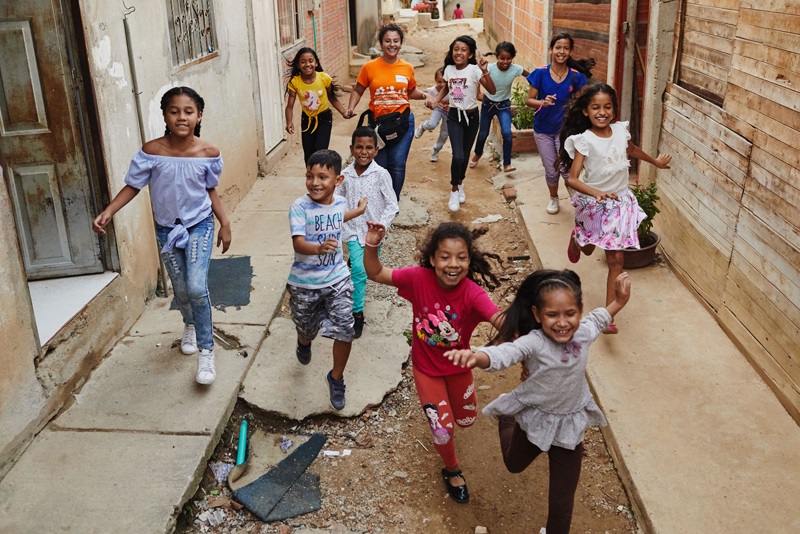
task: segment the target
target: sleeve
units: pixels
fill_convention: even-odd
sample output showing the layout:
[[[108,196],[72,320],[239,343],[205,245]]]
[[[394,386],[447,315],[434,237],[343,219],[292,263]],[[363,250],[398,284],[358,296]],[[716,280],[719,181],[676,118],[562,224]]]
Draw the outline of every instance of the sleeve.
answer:
[[[151,172],[153,165],[153,160],[145,153],[140,149],[132,160],[127,174],[124,180],[125,184],[139,190],[148,185],[151,177]]]
[[[405,267],[407,268],[392,269],[392,285],[398,289],[398,295],[407,300],[412,301],[413,295],[413,279],[415,278],[414,274],[417,268],[418,267]]]
[[[629,121],[620,121],[616,123],[617,127],[618,133],[626,135],[625,136],[626,141],[631,140],[631,135],[629,129]]]
[[[517,64],[512,64],[511,68],[513,69],[512,72],[516,78],[516,76],[521,76],[524,70],[522,66]]]
[[[344,177],[342,183],[335,187],[335,195],[343,197],[347,200],[347,186],[349,175],[345,173],[342,173]]]
[[[442,77],[445,81],[449,82],[450,79],[452,74],[452,66],[448,66],[444,69]]]
[[[394,191],[390,173],[384,169],[379,179],[379,189],[385,201],[384,209],[379,221],[388,229],[399,210],[398,202]]]
[[[221,173],[222,172],[223,164],[222,156],[221,155],[215,158],[207,165],[205,179],[206,183],[205,184],[206,189],[213,189],[219,186]]]
[[[586,77],[580,72],[576,71],[573,77],[573,94],[577,93],[581,88],[583,88],[587,81]]]
[[[366,62],[362,67],[361,71],[360,71],[356,81],[360,84],[366,88],[369,88],[371,76],[370,70],[370,66],[371,62]]]
[[[570,157],[574,159],[576,150],[583,155],[587,156],[589,152],[589,145],[585,138],[583,133],[570,136],[565,140],[564,147]]]
[[[500,309],[491,299],[484,289],[476,284],[475,283],[473,291],[474,291],[472,306],[475,311],[483,321],[489,321]]]
[[[324,72],[320,72],[319,75],[322,83],[326,90],[330,88],[332,83],[332,77],[326,73]]]
[[[297,94],[297,89],[295,83],[295,78],[291,78],[287,84],[287,88],[289,92],[296,94]]]
[[[483,76],[483,73],[481,69],[476,65],[475,64],[472,70],[473,74],[473,78],[472,82],[475,84],[479,84],[482,76]]]
[[[536,89],[541,92],[540,84],[541,82],[541,69],[534,69],[526,78],[530,85]]]
[[[299,199],[293,203],[289,211],[289,219],[291,234],[292,236],[301,235],[306,235],[306,218],[305,210],[300,203]]]
[[[525,360],[531,355],[546,349],[545,348],[541,339],[534,331],[513,341],[494,346],[482,347],[478,350],[487,354],[490,360],[490,364],[486,371],[495,371],[505,369],[515,364]]]
[[[599,307],[591,312],[581,320],[581,326],[586,328],[588,336],[590,341],[594,341],[606,328],[611,323],[612,318],[608,311],[605,307]]]

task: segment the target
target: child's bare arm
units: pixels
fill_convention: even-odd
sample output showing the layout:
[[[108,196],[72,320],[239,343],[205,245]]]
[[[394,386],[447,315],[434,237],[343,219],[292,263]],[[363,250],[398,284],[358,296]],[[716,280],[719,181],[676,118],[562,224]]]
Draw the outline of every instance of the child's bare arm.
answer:
[[[129,185],[125,185],[106,208],[93,220],[92,227],[93,231],[101,235],[106,235],[105,227],[109,224],[115,213],[132,200],[139,192],[139,190]]]
[[[344,221],[346,222],[356,217],[363,215],[366,209],[368,200],[366,196],[359,200],[357,208],[347,211],[344,216]]]
[[[290,91],[288,94],[287,101],[285,109],[286,131],[290,134],[294,134],[293,121],[293,111],[294,105],[296,98],[296,94]]]
[[[232,236],[230,223],[216,188],[207,190],[211,201],[212,211],[220,223],[220,227],[217,240],[217,247],[222,246],[222,253],[224,254],[229,248],[232,240]]]
[[[447,96],[449,89],[449,85],[446,83],[439,92],[437,96],[432,100],[426,98],[425,105],[430,109],[435,109],[439,104],[444,97]]]
[[[494,81],[489,72],[487,66],[488,64],[485,58],[482,57],[477,60],[478,65],[482,72],[482,75],[480,79],[480,83],[486,90],[488,92],[492,94],[496,93],[496,87]]]
[[[490,360],[487,354],[483,352],[475,352],[469,349],[461,349],[459,350],[451,350],[444,353],[444,356],[448,358],[455,365],[464,368],[470,368],[478,367],[484,369],[488,368],[490,364]]]
[[[606,308],[609,313],[613,318],[627,303],[629,301],[631,289],[631,283],[626,272],[622,272],[615,280],[615,300],[610,303]]]
[[[347,111],[344,107],[333,89],[332,86],[328,88],[328,97],[329,101],[334,108],[338,111],[343,118],[348,118]]]
[[[633,158],[648,162],[661,169],[668,169],[671,159],[671,155],[667,154],[659,154],[657,158],[653,158],[643,151],[641,148],[634,144],[629,139],[627,149],[627,155]]]
[[[321,243],[312,243],[307,241],[305,235],[294,235],[292,238],[294,251],[299,254],[306,255],[322,255],[335,252],[338,250],[338,241],[332,237]]]
[[[364,266],[369,279],[379,283],[392,286],[392,269],[383,266],[378,256],[377,249],[385,235],[386,229],[382,224],[371,221],[367,221],[368,231],[365,237],[366,246],[364,252]]]

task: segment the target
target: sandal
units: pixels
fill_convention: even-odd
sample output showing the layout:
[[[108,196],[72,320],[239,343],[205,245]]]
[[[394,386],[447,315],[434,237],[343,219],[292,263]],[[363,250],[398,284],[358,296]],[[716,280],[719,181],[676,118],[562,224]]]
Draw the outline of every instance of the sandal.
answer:
[[[611,322],[602,333],[605,334],[613,335],[614,334],[618,334],[619,331],[617,326]]]
[[[516,171],[516,167],[513,165],[506,165],[508,166],[504,166],[504,172],[506,172],[507,173]]]
[[[578,263],[581,255],[581,251],[574,239],[575,231],[573,230],[570,236],[569,241],[567,252],[568,259],[572,263]]]
[[[466,485],[465,477],[461,471],[451,472],[444,468],[442,468],[441,473],[448,492],[449,494],[457,503],[464,504],[468,503],[469,499],[469,493]],[[450,483],[450,479],[460,477],[465,481],[463,486],[454,486]]]

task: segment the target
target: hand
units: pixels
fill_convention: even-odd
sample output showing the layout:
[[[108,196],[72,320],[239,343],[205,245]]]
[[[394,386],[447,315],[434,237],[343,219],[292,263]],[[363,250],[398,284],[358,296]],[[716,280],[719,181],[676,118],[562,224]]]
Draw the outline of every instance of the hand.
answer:
[[[110,214],[109,215],[105,209],[93,220],[92,227],[93,231],[100,235],[106,235],[105,227],[108,225],[112,218]]]
[[[631,283],[627,272],[623,272],[616,278],[614,287],[615,295],[615,299],[621,307],[627,303],[630,297],[631,289]]]
[[[521,363],[520,381],[523,382],[527,380],[530,376],[530,372],[526,365],[523,363],[522,365]]]
[[[601,202],[605,200],[612,200],[619,201],[619,198],[616,193],[610,193],[599,191],[599,190],[595,192],[594,196],[597,202]]]
[[[287,124],[286,128],[286,132],[290,134],[292,134],[294,133],[294,129],[292,124]]]
[[[224,254],[229,248],[231,243],[232,237],[230,224],[220,225],[216,246],[218,247],[222,246],[222,253]]]
[[[556,95],[547,95],[543,101],[542,102],[542,107],[546,107],[555,105],[556,103]]]
[[[385,236],[386,232],[386,227],[382,224],[377,222],[367,221],[368,230],[364,240],[371,245],[380,245]]]
[[[317,246],[317,255],[323,255],[331,253],[335,253],[338,249],[338,242],[335,238],[331,237],[324,242]]]
[[[353,118],[355,115],[355,113],[353,109],[352,108],[348,108],[343,116],[348,119]]]
[[[484,96],[482,92],[479,92],[476,98],[477,98],[477,100],[482,102],[484,100]]]
[[[426,98],[425,102],[425,106],[430,109],[434,109],[436,105],[435,104],[433,100],[430,100]]]
[[[660,154],[655,160],[654,164],[657,168],[664,169],[668,169],[670,168],[669,164],[671,160],[671,155],[667,154]]]
[[[488,72],[486,68],[488,64],[487,60],[483,56],[479,56],[476,61],[477,64],[483,72],[485,74]]]
[[[368,202],[368,198],[365,196],[359,200],[357,207],[357,208],[361,215],[365,212]]]
[[[477,363],[477,354],[471,350],[467,349],[461,349],[459,350],[453,350],[447,351],[443,354],[455,365],[464,368],[474,368]]]

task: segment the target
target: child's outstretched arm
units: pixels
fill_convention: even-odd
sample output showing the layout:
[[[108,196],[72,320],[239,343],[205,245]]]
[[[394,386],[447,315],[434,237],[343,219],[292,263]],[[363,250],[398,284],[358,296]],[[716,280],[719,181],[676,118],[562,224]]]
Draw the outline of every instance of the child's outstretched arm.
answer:
[[[451,350],[444,353],[444,356],[448,358],[454,365],[470,369],[477,367],[484,369],[488,368],[490,364],[490,357],[484,352],[476,352],[469,349],[459,349],[457,350]]]
[[[217,240],[217,247],[222,246],[222,252],[223,254],[229,249],[232,238],[230,223],[216,188],[207,190],[212,204],[212,211],[220,223],[220,227]]]
[[[579,178],[585,159],[584,155],[576,151],[570,170],[570,172],[565,182],[568,187],[580,193],[594,197],[598,202],[607,199],[619,200],[618,196],[614,193],[609,193],[601,191],[582,182]]]
[[[330,103],[340,114],[344,118],[349,118],[347,111],[344,107],[333,89],[332,85],[329,86],[327,91],[328,95],[328,99]]]
[[[129,185],[125,185],[106,208],[93,220],[92,229],[101,236],[106,234],[105,228],[109,223],[116,212],[117,212],[134,198],[139,192],[139,190]]]
[[[344,216],[344,221],[346,222],[356,217],[363,215],[366,209],[368,200],[366,196],[359,200],[357,207],[355,209],[347,211]]]
[[[612,318],[626,305],[630,297],[631,283],[626,272],[622,272],[615,280],[615,298],[606,308]]]
[[[435,98],[431,100],[426,98],[425,103],[426,107],[430,109],[435,109],[439,104],[447,95],[449,91],[449,86],[446,82]]]
[[[382,224],[375,222],[367,221],[368,230],[365,237],[364,266],[369,279],[379,283],[392,286],[392,273],[393,269],[385,267],[381,263],[377,252],[378,248],[385,237],[386,229]]]
[[[480,83],[486,90],[488,92],[492,94],[496,93],[496,87],[493,79],[490,74],[488,70],[488,63],[484,57],[480,57],[477,61],[477,66],[482,70],[482,75],[480,79]]]
[[[629,139],[627,149],[627,155],[633,158],[648,162],[661,169],[670,169],[669,164],[671,161],[671,155],[667,154],[659,154],[657,158],[653,158],[643,151],[641,148],[634,144]]]
[[[294,105],[296,98],[296,94],[290,90],[288,93],[287,101],[285,109],[286,131],[290,134],[294,134],[293,121],[293,111]]]

